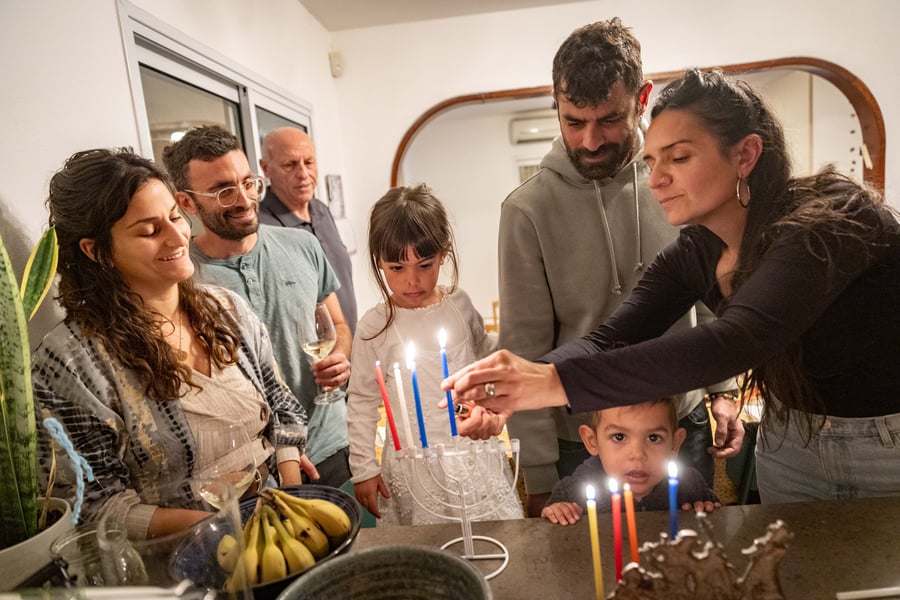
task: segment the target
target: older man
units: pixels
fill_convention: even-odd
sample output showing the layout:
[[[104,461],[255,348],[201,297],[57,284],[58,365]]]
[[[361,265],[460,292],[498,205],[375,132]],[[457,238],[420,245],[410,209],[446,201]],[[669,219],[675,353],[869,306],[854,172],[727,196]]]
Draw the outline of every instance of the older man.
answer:
[[[260,167],[271,183],[265,197],[260,204],[259,221],[264,224],[303,229],[310,232],[319,240],[330,263],[335,270],[341,285],[337,293],[343,313],[352,331],[356,330],[357,308],[352,279],[352,263],[346,247],[341,239],[333,217],[327,205],[315,197],[318,173],[315,147],[309,136],[302,130],[292,127],[284,127],[272,131],[263,140]]]
[[[164,160],[177,188],[176,199],[184,211],[199,218],[206,229],[191,240],[191,256],[198,267],[196,275],[201,281],[221,285],[241,295],[267,326],[279,368],[288,385],[304,406],[309,416],[307,454],[318,470],[319,483],[338,487],[349,479],[346,403],[342,400],[324,405],[313,404],[317,382],[327,391],[344,385],[349,380],[352,335],[343,315],[335,292],[339,284],[318,242],[308,232],[258,225],[259,197],[265,188],[263,179],[253,174],[247,158],[234,135],[218,127],[201,127],[189,131],[179,142],[165,149]],[[329,308],[337,333],[337,341],[330,355],[314,363],[302,352],[297,323],[322,301]]]

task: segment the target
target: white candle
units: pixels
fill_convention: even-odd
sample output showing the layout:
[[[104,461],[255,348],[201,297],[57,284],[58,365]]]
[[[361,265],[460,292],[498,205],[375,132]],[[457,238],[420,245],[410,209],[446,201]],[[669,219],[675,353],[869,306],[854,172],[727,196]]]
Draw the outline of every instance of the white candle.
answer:
[[[403,383],[401,378],[400,367],[399,363],[393,362],[393,369],[397,391],[400,414],[406,437],[406,448],[414,452],[415,444],[408,414]]]

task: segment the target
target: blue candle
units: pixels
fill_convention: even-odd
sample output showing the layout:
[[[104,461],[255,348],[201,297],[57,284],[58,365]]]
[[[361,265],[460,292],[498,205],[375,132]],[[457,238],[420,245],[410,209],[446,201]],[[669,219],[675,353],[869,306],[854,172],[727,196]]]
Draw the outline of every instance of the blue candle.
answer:
[[[678,532],[678,509],[677,498],[678,476],[678,469],[677,464],[673,461],[669,461],[668,466],[669,511],[670,513],[670,537],[674,540]]]
[[[439,332],[439,341],[443,372],[443,376],[445,379],[449,377],[449,369],[446,351],[447,333],[443,327]],[[447,406],[449,417],[451,436],[458,436],[457,431],[454,406],[451,391],[447,389],[446,396]]]
[[[410,342],[407,349],[407,366],[410,370],[416,411],[419,430],[421,443],[423,449],[428,448],[427,438],[424,421],[424,417],[422,407],[420,394],[418,385],[416,368],[415,363],[415,349],[414,344]]]

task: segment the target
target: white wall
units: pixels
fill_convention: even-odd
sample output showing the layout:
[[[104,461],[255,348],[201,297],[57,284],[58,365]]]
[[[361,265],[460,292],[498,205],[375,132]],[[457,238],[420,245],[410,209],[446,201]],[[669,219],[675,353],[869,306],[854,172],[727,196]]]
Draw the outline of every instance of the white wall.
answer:
[[[893,27],[900,16],[900,4],[892,0],[864,0],[848,11],[845,0],[807,0],[803,1],[759,0],[751,4],[694,0],[679,2],[653,0],[637,3],[624,0],[601,0],[556,6],[340,32],[332,36],[332,46],[344,55],[345,74],[337,83],[347,169],[344,180],[358,236],[366,231],[365,210],[389,185],[391,162],[403,134],[424,111],[444,99],[462,94],[549,84],[552,58],[559,45],[572,30],[588,22],[619,15],[642,42],[645,70],[649,72],[801,55],[818,57],[840,64],[861,78],[871,89],[883,110],[888,139],[886,189],[895,204],[899,204],[900,170],[892,159],[898,147],[896,134],[900,129],[900,76],[884,57],[897,56],[900,44]],[[363,309],[377,301],[377,290],[370,284],[363,260],[356,256],[357,296]]]
[[[445,118],[439,118],[426,126],[411,144],[404,163],[405,185],[426,183],[447,208],[457,240],[460,266],[460,286],[468,292],[476,309],[486,317],[491,316],[492,301],[498,300],[498,284],[497,236],[501,200],[519,184],[517,163],[522,160],[537,163],[550,148],[550,142],[513,145],[509,140],[509,114],[502,114],[458,119],[448,112]]]
[[[190,0],[139,0],[137,5],[233,61],[256,72],[311,103],[322,172],[342,174],[347,207],[360,247],[364,247],[368,207],[388,188],[392,160],[400,138],[417,117],[439,101],[458,94],[549,84],[552,55],[571,30],[588,22],[617,15],[636,32],[644,47],[645,68],[648,72],[797,55],[816,56],[840,64],[862,78],[880,102],[888,134],[886,187],[890,198],[900,189],[900,169],[892,165],[900,116],[900,76],[882,57],[897,56],[900,42],[892,29],[900,16],[900,4],[892,0],[864,0],[848,11],[844,0],[759,0],[751,5],[695,0],[681,2],[604,0],[342,32],[329,35],[296,0]],[[4,184],[0,189],[0,230],[20,272],[25,254],[47,221],[43,202],[49,177],[73,151],[95,146],[138,145],[115,0],[2,0],[0,8],[0,76],[5,83],[0,114],[0,155]],[[377,291],[369,281],[363,252],[354,257],[359,301],[363,310],[377,301]],[[327,53],[331,48],[344,54],[345,74],[336,81],[328,74]]]

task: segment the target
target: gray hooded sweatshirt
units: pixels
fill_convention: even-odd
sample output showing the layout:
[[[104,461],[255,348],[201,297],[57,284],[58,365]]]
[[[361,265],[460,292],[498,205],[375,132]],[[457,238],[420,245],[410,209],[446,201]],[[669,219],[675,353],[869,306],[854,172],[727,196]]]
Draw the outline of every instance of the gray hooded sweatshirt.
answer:
[[[671,225],[647,186],[649,170],[641,159],[643,140],[631,161],[610,179],[587,180],[576,171],[559,137],[542,160],[539,171],[511,193],[502,204],[499,233],[500,346],[533,361],[565,342],[590,333],[613,313],[642,276],[644,268],[678,233],[678,228]],[[557,438],[580,442],[577,425],[587,422],[588,414],[569,415],[561,408],[520,412],[509,418],[509,434],[521,440],[521,461],[529,494],[549,492],[558,479],[556,464],[560,454]],[[686,415],[703,397],[699,391],[679,403],[679,417]],[[680,327],[690,326],[692,315],[687,315]]]

